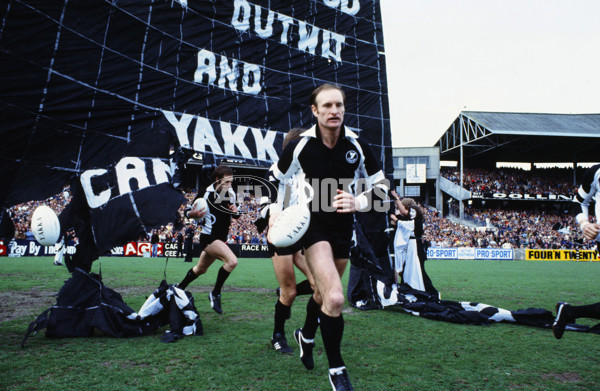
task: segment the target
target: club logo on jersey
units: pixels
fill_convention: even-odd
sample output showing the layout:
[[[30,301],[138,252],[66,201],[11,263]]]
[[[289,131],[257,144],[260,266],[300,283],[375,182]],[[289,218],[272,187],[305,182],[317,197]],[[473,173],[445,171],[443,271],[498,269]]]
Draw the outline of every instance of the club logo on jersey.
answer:
[[[348,152],[347,150],[346,156],[345,156],[348,163],[352,164],[355,163],[358,159],[358,154],[357,152],[353,150],[349,150]]]

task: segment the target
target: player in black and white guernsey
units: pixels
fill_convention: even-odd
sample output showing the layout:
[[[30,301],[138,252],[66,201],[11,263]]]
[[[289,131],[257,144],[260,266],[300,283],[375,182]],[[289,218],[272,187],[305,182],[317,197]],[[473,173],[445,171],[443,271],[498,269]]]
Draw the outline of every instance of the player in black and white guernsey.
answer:
[[[215,312],[222,314],[221,301],[221,290],[224,283],[238,263],[237,258],[226,243],[232,217],[239,218],[235,192],[231,189],[233,178],[233,173],[230,167],[224,166],[218,166],[211,177],[213,183],[207,188],[202,197],[207,200],[208,208],[206,212],[199,211],[189,208],[185,210],[186,217],[198,219],[202,218],[200,240],[201,255],[197,264],[188,271],[182,282],[178,284],[179,288],[184,289],[199,276],[205,273],[216,259],[223,261],[223,266],[219,269],[214,289],[208,294],[211,306]],[[194,200],[199,198],[199,194]]]
[[[310,100],[312,112],[318,123],[302,134],[299,140],[292,141],[284,150],[274,170],[275,179],[281,184],[293,176],[302,177],[313,186],[314,196],[310,204],[311,218],[309,228],[301,240],[307,262],[315,280],[315,292],[307,304],[307,313],[304,327],[295,331],[294,336],[300,347],[300,359],[308,370],[314,367],[312,352],[316,332],[319,324],[329,364],[329,378],[334,390],[353,390],[340,350],[344,326],[342,312],[344,297],[341,277],[347,265],[353,232],[353,212],[367,210],[377,195],[387,196],[387,187],[383,173],[368,144],[361,141],[355,133],[344,127],[345,94],[338,86],[326,84],[314,89]],[[359,178],[364,178],[369,188],[367,192],[354,196],[355,186]],[[272,208],[270,226],[278,214]],[[278,203],[282,204],[282,195],[280,191]],[[380,191],[373,191],[376,185]]]
[[[574,210],[575,218],[582,232],[585,239],[596,241],[596,251],[600,250],[600,172],[600,164],[590,167],[584,174],[583,180],[574,197]],[[553,324],[553,333],[556,339],[562,338],[565,328],[568,323],[574,323],[577,318],[587,318],[600,319],[600,303],[588,305],[576,306],[563,302],[558,302],[556,306],[557,315]],[[593,205],[594,211],[595,222],[590,222],[590,209]]]

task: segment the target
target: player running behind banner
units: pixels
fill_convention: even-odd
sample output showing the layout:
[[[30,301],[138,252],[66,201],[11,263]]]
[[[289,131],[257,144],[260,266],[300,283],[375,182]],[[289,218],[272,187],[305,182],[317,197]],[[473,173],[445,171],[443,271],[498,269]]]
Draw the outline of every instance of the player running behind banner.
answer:
[[[275,306],[274,326],[271,343],[275,350],[284,354],[289,354],[293,352],[287,341],[285,334],[285,321],[291,317],[291,307],[297,295],[314,294],[314,281],[302,250],[302,244],[299,242],[287,248],[277,248],[268,242],[270,255],[272,259],[275,274],[279,284],[278,293],[279,297]],[[264,196],[261,200],[261,216],[255,223],[260,233],[265,228],[270,216],[270,205],[275,199],[271,200]],[[299,185],[294,182],[294,178],[290,178],[284,188],[286,193],[285,198],[294,197],[286,204],[293,205],[298,203],[297,193],[291,191]],[[284,138],[282,148],[286,147],[289,142],[298,138],[305,129],[294,128],[288,132]],[[294,265],[308,278],[296,285]],[[272,170],[267,174],[272,181]],[[274,199],[277,194],[273,193]]]
[[[318,123],[302,134],[299,140],[291,141],[283,151],[280,159],[273,168],[275,179],[279,187],[284,186],[289,178],[304,178],[313,186],[314,196],[310,205],[311,213],[310,226],[301,241],[307,262],[315,281],[315,292],[307,304],[306,320],[302,328],[295,331],[294,336],[300,347],[300,359],[307,369],[315,367],[312,353],[316,331],[320,324],[322,338],[329,365],[329,380],[334,390],[353,390],[341,352],[341,344],[344,328],[342,313],[344,296],[341,278],[347,264],[352,240],[353,212],[368,210],[377,198],[383,199],[387,197],[388,187],[378,161],[367,144],[360,140],[356,134],[344,126],[345,96],[340,87],[325,83],[313,91],[310,98],[311,110]],[[357,196],[353,195],[357,179],[363,177],[368,191]],[[277,211],[271,210],[270,227],[276,219]],[[278,192],[278,206],[283,205],[283,191]]]
[[[584,174],[583,180],[573,199],[575,218],[586,240],[596,240],[596,251],[600,250],[600,217],[600,164],[590,167]],[[562,338],[563,334],[568,323],[574,323],[577,318],[587,318],[600,319],[600,303],[586,305],[576,306],[563,302],[558,302],[556,306],[557,314],[552,327],[554,336],[558,339]],[[590,222],[589,207],[595,201],[595,223]]]
[[[231,168],[226,166],[220,166],[215,169],[211,177],[213,183],[204,192],[203,197],[207,202],[208,210],[195,210],[188,206],[185,212],[186,218],[201,219],[200,249],[201,253],[198,263],[188,271],[183,280],[178,284],[178,288],[185,289],[193,281],[201,275],[205,273],[217,258],[225,264],[219,269],[214,289],[208,294],[211,306],[215,312],[222,315],[221,300],[221,288],[238,263],[237,258],[226,243],[232,216],[239,219],[235,193],[231,188],[233,180],[233,172]]]

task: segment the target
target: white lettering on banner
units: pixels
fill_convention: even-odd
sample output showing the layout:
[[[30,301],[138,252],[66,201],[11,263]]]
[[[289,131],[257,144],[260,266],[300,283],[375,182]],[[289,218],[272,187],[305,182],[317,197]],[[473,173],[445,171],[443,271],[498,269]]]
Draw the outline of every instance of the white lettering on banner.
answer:
[[[170,251],[177,250],[177,243],[173,242],[165,242],[163,246],[164,250],[166,251]]]
[[[33,256],[37,256],[41,247],[36,245],[35,242],[31,241],[29,243],[29,254]]]
[[[120,194],[131,193],[131,179],[136,181],[138,189],[142,189],[150,186],[146,171],[145,163],[141,159],[133,157],[124,157],[117,163],[115,167],[117,174],[118,185]]]
[[[513,260],[513,249],[483,249],[479,248],[475,250],[475,259],[501,260]]]
[[[268,251],[268,245],[254,244],[242,244],[241,246],[241,250],[244,251]]]
[[[255,12],[254,25],[254,30],[261,38],[265,39],[270,37],[273,33],[273,23],[275,14],[272,10],[268,10],[267,21],[263,29],[261,21],[262,17],[262,7],[259,5],[254,5]]]
[[[268,131],[264,132],[257,128],[251,128],[240,125],[233,132],[231,123],[219,121],[220,127],[220,133],[223,139],[225,155],[240,156],[251,159],[255,158],[264,161],[278,161],[278,155],[274,145],[277,134],[275,131]],[[224,155],[223,150],[216,138],[214,129],[211,121],[206,118],[187,114],[182,114],[179,120],[173,112],[163,110],[166,119],[174,126],[180,145],[188,147],[200,152],[205,152],[207,145],[215,155]],[[255,154],[254,156],[244,141],[249,128],[255,140]],[[197,119],[194,133],[192,136],[194,142],[190,145],[188,130],[193,117]],[[235,153],[237,148],[239,154]]]
[[[360,9],[360,4],[359,0],[324,0],[325,5],[331,8],[335,8],[340,7],[341,11],[350,15],[356,15]],[[349,2],[353,3],[351,7],[348,6]]]
[[[134,181],[138,190],[151,186],[169,182],[171,174],[170,167],[160,159],[156,158],[150,160],[152,168],[152,175],[150,176],[144,160],[137,157],[123,157],[115,166],[114,174],[116,177],[118,196],[132,192],[132,181]],[[81,175],[80,179],[89,207],[93,209],[97,208],[108,203],[113,195],[113,189],[108,184],[110,181],[106,178],[107,188],[96,194],[92,185],[92,178],[105,176],[110,172],[105,169],[93,169],[84,171]]]
[[[232,59],[216,54],[205,49],[201,49],[197,55],[197,68],[194,75],[194,82],[197,83],[214,85],[220,88],[256,95],[260,93],[262,89],[262,74],[261,69],[258,65]]]
[[[430,259],[457,259],[458,257],[458,250],[454,248],[433,248],[429,247],[427,251],[427,258]]]
[[[299,20],[299,34],[300,38],[298,44],[298,49],[309,52],[309,53],[314,55],[318,41],[320,29],[305,22]]]
[[[126,256],[137,255],[137,253],[138,247],[136,242],[130,242],[126,244],[124,248],[124,255]]]
[[[121,247],[115,247],[111,249],[111,255],[120,256],[122,256],[124,253],[124,247],[120,246]]]
[[[278,155],[273,145],[274,144],[277,133],[273,131],[266,131],[264,137],[261,130],[256,128],[251,128],[253,136],[254,136],[257,154],[257,159],[262,160],[267,160],[266,154],[268,153],[272,161],[278,161]]]
[[[459,247],[457,257],[458,255],[458,259],[474,259],[475,257],[475,250],[474,248],[466,247]]]
[[[151,251],[151,243],[147,242],[138,242],[138,253],[137,255],[141,256],[145,253],[150,253]]]
[[[197,117],[196,125],[194,133],[193,143],[193,147],[195,151],[205,152],[205,146],[209,146],[213,153],[217,155],[224,155],[214,133],[210,122],[207,118],[201,117]]]
[[[15,257],[17,257],[24,256],[27,246],[25,245],[19,245],[15,240],[11,240],[8,244],[8,256]]]
[[[232,134],[231,124],[222,121],[221,126],[221,132],[224,142],[225,154],[231,156],[236,156],[235,148],[237,147],[243,157],[247,157],[248,158],[252,156],[249,150],[245,144],[244,139],[246,135],[249,128],[245,126],[238,126],[236,130]]]
[[[277,19],[281,22],[282,26],[282,31],[280,39],[280,42],[285,45],[288,45],[288,37],[290,29],[290,25],[294,25],[294,19],[286,15],[282,14],[277,14]]]
[[[527,200],[551,200],[572,201],[572,196],[566,195],[546,194],[548,195],[538,194],[530,194],[526,193],[522,194],[518,193],[512,193],[508,194],[504,193],[492,193],[491,198],[495,199],[511,199],[516,200],[520,199]],[[485,199],[490,198],[490,195],[488,194],[477,193],[473,193],[473,198],[481,198]]]
[[[428,248],[427,253],[427,257],[430,259],[473,259],[477,260],[481,259],[494,260],[513,260],[513,249],[500,249],[492,248],[494,249],[482,248],[434,248]]]
[[[194,116],[190,114],[182,114],[179,120],[178,120],[173,112],[169,111],[161,110],[164,116],[175,129],[176,134],[179,141],[180,145],[185,146],[190,146],[190,144],[187,131],[192,120]]]
[[[107,170],[103,169],[93,169],[91,170],[86,170],[81,174],[80,179],[89,206],[93,209],[101,206],[107,203],[111,196],[111,190],[109,189],[104,190],[98,194],[95,194],[92,188],[91,182],[91,178],[101,176],[107,173]]]
[[[310,24],[304,21],[297,20],[289,16],[268,10],[263,13],[263,7],[251,3],[246,0],[235,0],[231,24],[236,30],[244,32],[253,29],[256,34],[263,39],[268,39],[274,34],[273,24],[275,20],[281,23],[282,30],[280,38],[280,43],[291,46],[292,41],[297,41],[296,48],[316,56],[316,50],[321,41],[320,55],[327,59],[333,59],[339,62],[342,61],[341,54],[342,46],[345,42],[345,36]],[[348,8],[348,0],[330,1],[329,8],[336,8],[340,5],[342,12],[354,15],[360,8],[359,0],[353,0],[353,6]],[[297,35],[289,39],[293,31],[292,26],[298,26]],[[249,22],[254,8],[254,26]]]

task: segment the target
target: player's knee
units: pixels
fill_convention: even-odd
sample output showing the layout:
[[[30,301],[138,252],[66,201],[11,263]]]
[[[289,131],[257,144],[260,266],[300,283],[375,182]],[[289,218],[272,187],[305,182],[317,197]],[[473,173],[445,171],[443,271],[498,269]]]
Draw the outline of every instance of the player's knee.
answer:
[[[238,262],[237,258],[234,257],[234,258],[227,260],[227,262],[225,264],[226,267],[225,267],[229,272],[233,271],[238,264]]]
[[[287,302],[293,302],[297,296],[297,292],[295,288],[291,288],[287,287],[289,288],[282,288],[280,293],[283,299]]]
[[[344,304],[345,299],[343,293],[341,292],[335,292],[331,294],[330,294],[328,298],[327,297],[328,307],[335,311],[340,311]]]

